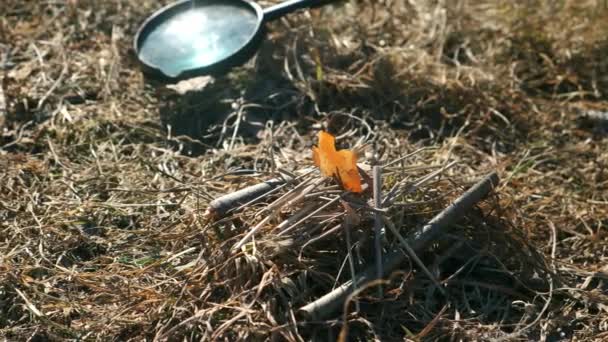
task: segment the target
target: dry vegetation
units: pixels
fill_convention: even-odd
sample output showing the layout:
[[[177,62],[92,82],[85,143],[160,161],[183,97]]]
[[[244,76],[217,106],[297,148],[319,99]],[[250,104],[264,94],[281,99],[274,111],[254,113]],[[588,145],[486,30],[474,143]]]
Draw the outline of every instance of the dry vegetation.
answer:
[[[491,1],[353,0],[318,11],[295,14],[271,25],[269,37],[255,60],[199,90],[180,95],[169,89],[146,85],[131,50],[131,38],[143,19],[160,5],[158,1],[40,1],[2,0],[0,23],[0,337],[9,340],[164,340],[204,339],[221,340],[335,340],[347,319],[350,340],[483,340],[602,341],[608,339],[608,122],[600,113],[608,113],[608,7],[606,1]],[[495,194],[479,205],[419,257],[444,286],[445,297],[413,263],[406,264],[386,281],[382,300],[373,288],[359,294],[360,312],[351,304],[348,313],[323,321],[307,321],[298,316],[297,309],[350,278],[345,259],[347,248],[343,231],[303,246],[345,219],[344,208],[337,203],[288,234],[278,235],[274,224],[302,208],[296,205],[284,207],[246,248],[235,253],[230,249],[260,218],[254,215],[265,205],[260,202],[214,222],[204,215],[208,202],[221,195],[276,176],[278,170],[297,172],[311,165],[310,150],[319,129],[325,126],[337,133],[342,147],[364,142],[376,148],[383,163],[423,147],[430,147],[385,173],[385,192],[396,182],[412,180],[451,160],[459,162],[434,181],[406,195],[386,213],[404,235],[423,224],[483,174],[497,169],[502,181]],[[373,218],[364,207],[356,209],[359,224],[351,230],[360,269],[373,262]],[[312,198],[320,203],[341,192],[328,180]],[[372,160],[368,149],[363,162]]]

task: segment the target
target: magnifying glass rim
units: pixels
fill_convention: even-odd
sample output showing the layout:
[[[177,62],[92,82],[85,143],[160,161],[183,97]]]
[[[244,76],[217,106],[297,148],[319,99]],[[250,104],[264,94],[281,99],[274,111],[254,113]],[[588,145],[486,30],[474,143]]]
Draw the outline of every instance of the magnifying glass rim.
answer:
[[[167,82],[171,81],[175,82],[199,76],[213,74],[213,69],[217,70],[230,67],[236,65],[235,61],[241,58],[247,59],[251,53],[263,32],[263,28],[264,14],[262,8],[256,3],[250,0],[211,0],[211,2],[240,3],[248,6],[255,11],[258,19],[256,26],[248,40],[243,45],[228,56],[214,63],[200,67],[189,69],[185,69],[175,76],[169,76],[163,72],[160,66],[145,62],[140,55],[141,40],[145,33],[149,33],[154,26],[154,22],[158,20],[163,21],[162,16],[172,9],[194,1],[202,2],[205,0],[179,0],[161,8],[148,17],[141,25],[134,38],[133,47],[139,62],[143,67],[145,73],[158,80]],[[182,11],[178,11],[163,20],[168,20]]]

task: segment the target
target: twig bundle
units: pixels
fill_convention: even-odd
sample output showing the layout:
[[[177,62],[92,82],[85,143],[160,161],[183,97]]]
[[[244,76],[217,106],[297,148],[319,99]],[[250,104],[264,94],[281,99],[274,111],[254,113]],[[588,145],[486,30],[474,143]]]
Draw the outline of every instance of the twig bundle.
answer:
[[[440,230],[460,217],[495,186],[498,180],[496,173],[488,176],[425,226],[406,241],[387,215],[396,200],[420,190],[426,184],[436,180],[457,163],[449,161],[442,166],[431,167],[429,172],[420,174],[416,177],[393,166],[424,151],[419,150],[385,164],[393,185],[386,196],[382,195],[383,184],[380,165],[372,166],[373,174],[363,179],[372,179],[373,184],[363,184],[368,191],[360,195],[349,193],[324,178],[317,172],[298,172],[304,175],[287,182],[275,179],[239,190],[211,202],[209,210],[227,212],[226,208],[233,209],[237,206],[229,203],[248,203],[239,207],[241,214],[252,218],[250,228],[233,247],[233,251],[256,254],[255,240],[271,240],[275,237],[294,240],[301,245],[300,255],[311,244],[340,233],[336,228],[343,226],[350,272],[353,279],[317,301],[303,307],[300,311],[305,317],[317,319],[331,314],[344,300],[349,293],[357,289],[357,284],[363,285],[375,279],[379,279],[399,266],[408,254],[441,292],[445,294],[435,278],[416,254],[439,234]],[[358,276],[355,265],[362,264],[361,256],[354,260],[351,230],[367,218],[373,219],[375,263],[366,266],[367,270]],[[387,241],[383,227],[385,223],[394,237],[390,254],[383,258],[384,245]],[[427,172],[429,168],[410,166],[410,170],[420,170]],[[259,210],[259,205],[249,206],[262,200],[267,204]],[[378,285],[378,296],[382,298],[382,287]],[[253,215],[244,213],[254,209]],[[361,164],[361,170],[370,168]],[[404,248],[406,255],[398,248]],[[357,249],[361,248],[358,240]]]

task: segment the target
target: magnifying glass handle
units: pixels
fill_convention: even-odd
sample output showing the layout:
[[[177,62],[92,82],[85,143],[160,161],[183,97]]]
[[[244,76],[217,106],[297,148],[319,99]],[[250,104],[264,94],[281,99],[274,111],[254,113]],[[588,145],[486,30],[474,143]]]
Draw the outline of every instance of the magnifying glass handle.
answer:
[[[299,9],[315,7],[324,5],[328,3],[336,1],[337,0],[289,0],[269,7],[264,9],[264,21],[270,21],[278,19],[283,16],[294,11]]]

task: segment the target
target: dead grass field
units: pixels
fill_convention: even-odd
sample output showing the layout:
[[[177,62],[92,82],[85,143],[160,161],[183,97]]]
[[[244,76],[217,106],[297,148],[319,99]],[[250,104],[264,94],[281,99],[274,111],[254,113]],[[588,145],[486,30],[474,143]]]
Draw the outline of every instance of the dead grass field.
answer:
[[[1,0],[0,11],[0,338],[8,341],[85,340],[335,340],[343,329],[351,340],[461,340],[608,341],[608,118],[608,70],[608,2],[601,0],[525,1],[353,0],[290,16],[270,25],[268,38],[253,61],[199,90],[184,94],[145,83],[131,48],[131,38],[145,17],[168,1],[45,1]],[[481,176],[496,169],[502,180],[495,192],[420,256],[447,292],[445,297],[411,261],[387,279],[382,300],[373,287],[359,295],[360,312],[351,304],[347,314],[313,322],[299,317],[296,310],[351,278],[344,263],[347,249],[343,232],[302,247],[342,219],[344,208],[333,206],[318,225],[305,224],[292,234],[278,236],[270,223],[248,248],[234,253],[229,249],[257,222],[260,203],[215,222],[204,215],[208,203],[218,196],[275,176],[277,168],[295,172],[312,164],[310,149],[323,126],[340,135],[339,145],[347,147],[364,140],[377,148],[381,161],[391,161],[424,146],[428,148],[401,165],[406,169],[386,175],[385,191],[400,177],[411,180],[452,159],[459,162],[435,181],[403,198],[386,213],[404,235],[429,220]],[[359,210],[360,222],[352,231],[360,263],[373,264],[373,219]],[[288,218],[297,207],[279,213]]]

